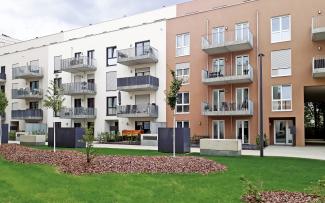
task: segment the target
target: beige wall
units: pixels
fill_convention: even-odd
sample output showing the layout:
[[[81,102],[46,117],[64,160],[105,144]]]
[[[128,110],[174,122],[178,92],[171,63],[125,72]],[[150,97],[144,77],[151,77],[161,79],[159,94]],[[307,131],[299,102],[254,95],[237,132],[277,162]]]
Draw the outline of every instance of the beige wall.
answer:
[[[192,10],[206,10],[215,7],[213,3],[224,5],[227,2],[228,5],[239,1],[227,1],[194,0],[193,2],[178,5],[178,18],[172,19],[167,22],[167,65],[167,69],[174,69],[177,63],[190,62],[190,84],[182,87],[182,91],[190,91],[190,114],[177,115],[176,120],[189,120],[191,129],[192,135],[207,135],[211,136],[211,128],[212,120],[225,120],[226,124],[226,138],[235,138],[235,124],[236,120],[249,120],[250,124],[250,143],[254,145],[258,129],[258,75],[257,56],[260,51],[265,54],[263,63],[264,71],[263,75],[264,83],[264,130],[272,144],[273,138],[273,131],[270,130],[273,125],[270,121],[275,118],[291,118],[295,119],[297,130],[297,145],[304,146],[304,86],[314,86],[325,85],[325,79],[314,79],[312,76],[312,68],[311,66],[312,58],[317,55],[325,55],[325,42],[312,42],[311,37],[311,26],[312,16],[317,15],[319,9],[325,8],[325,2],[322,0],[300,1],[294,0],[261,0],[208,11],[190,15],[180,16]],[[235,30],[235,24],[241,22],[249,22],[250,29],[253,33],[254,37],[254,49],[240,53],[230,53],[222,55],[210,56],[201,50],[201,37],[207,34],[207,29],[210,35],[213,27],[220,26],[227,26],[229,30]],[[250,63],[254,70],[254,82],[249,84],[218,86],[210,86],[204,85],[201,81],[201,71],[207,67],[211,70],[211,64],[214,57],[225,57],[228,65],[234,64],[236,55],[247,54],[250,58]],[[236,87],[249,87],[249,96],[254,104],[254,116],[245,118],[239,117],[209,117],[201,115],[201,102],[206,101],[211,102],[212,89],[226,89],[226,98],[230,99],[232,97],[234,101]],[[271,99],[271,86],[276,84],[292,84],[293,90],[293,110],[290,112],[272,112]],[[288,77],[271,78],[271,69],[270,59],[272,50],[288,49],[292,48],[292,75]],[[273,44],[271,44],[271,30],[270,21],[271,17],[291,14],[291,41]],[[191,56],[175,57],[175,39],[177,34],[185,33],[190,31],[191,37]],[[172,122],[172,112],[168,110],[167,117],[168,125],[171,126]],[[170,82],[170,75],[168,71],[167,84]],[[321,46],[321,52],[317,49]]]

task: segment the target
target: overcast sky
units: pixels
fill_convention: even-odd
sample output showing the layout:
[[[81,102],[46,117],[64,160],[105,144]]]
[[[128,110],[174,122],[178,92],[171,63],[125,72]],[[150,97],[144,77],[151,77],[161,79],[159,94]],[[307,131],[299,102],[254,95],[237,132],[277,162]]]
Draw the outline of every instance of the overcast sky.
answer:
[[[151,10],[178,3],[187,1],[189,0],[6,0],[0,0],[0,32],[8,35],[14,38],[24,40],[58,32],[60,31],[87,25],[91,23],[95,23],[121,17],[125,15],[130,15],[141,12]]]

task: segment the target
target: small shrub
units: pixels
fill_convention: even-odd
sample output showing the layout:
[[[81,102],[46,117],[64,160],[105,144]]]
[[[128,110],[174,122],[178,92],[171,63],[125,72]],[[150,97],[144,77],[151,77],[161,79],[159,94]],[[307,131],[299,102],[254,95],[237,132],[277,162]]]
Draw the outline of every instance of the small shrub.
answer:
[[[321,179],[323,180],[319,180],[310,187],[307,189],[307,193],[308,192],[312,194],[315,195],[319,198],[317,202],[315,203],[325,203],[325,179]]]
[[[104,132],[100,132],[102,133],[98,133],[97,137],[97,141],[102,144],[105,143],[106,143],[106,133]]]
[[[86,151],[87,163],[90,163],[94,155],[94,151],[95,152],[93,147],[94,145],[93,143],[95,139],[94,137],[93,128],[89,128],[85,129],[85,135],[83,137],[84,142],[86,143]]]
[[[244,196],[249,196],[249,197],[254,199],[257,203],[262,202],[262,197],[261,193],[262,189],[262,184],[259,185],[259,186],[254,183],[245,177],[242,176],[240,179],[244,186]]]
[[[9,140],[14,141],[16,140],[16,132],[14,131],[10,131],[9,134]]]

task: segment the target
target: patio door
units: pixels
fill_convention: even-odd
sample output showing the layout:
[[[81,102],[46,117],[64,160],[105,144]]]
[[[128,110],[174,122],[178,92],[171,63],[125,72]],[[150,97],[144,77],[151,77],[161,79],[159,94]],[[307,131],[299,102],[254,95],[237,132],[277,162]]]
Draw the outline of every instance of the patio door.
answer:
[[[216,121],[212,121],[212,129],[213,139],[225,139],[225,121],[221,120],[214,120]]]
[[[288,145],[293,145],[293,135],[291,134],[291,130],[290,130],[294,125],[292,120],[275,120],[274,123],[274,139],[275,144]]]
[[[215,44],[222,44],[224,43],[224,39],[225,27],[217,27],[213,29],[212,34],[212,43]]]
[[[213,111],[221,111],[222,109],[222,105],[224,101],[225,103],[225,90],[221,89],[216,89],[218,90],[213,90]]]
[[[238,139],[242,140],[242,144],[249,144],[249,121],[245,120],[237,120],[236,123],[236,131],[237,139]]]
[[[249,88],[237,88],[236,91],[236,102],[237,110],[239,110],[239,111],[248,109],[249,90],[247,89]]]
[[[218,76],[224,76],[225,74],[225,59],[223,58],[218,58],[219,59],[215,59],[213,62],[212,72],[217,73],[218,73]]]
[[[250,39],[249,38],[249,31],[248,33],[249,28],[249,24],[246,22],[247,23],[242,23],[236,24],[235,29],[235,31],[236,41],[241,41]]]
[[[236,59],[236,75],[247,75],[248,73],[249,56],[245,55],[246,56],[237,56]]]
[[[150,41],[145,41],[141,42],[137,42],[135,45],[135,56],[141,56],[149,54],[148,52],[149,52],[150,45]]]

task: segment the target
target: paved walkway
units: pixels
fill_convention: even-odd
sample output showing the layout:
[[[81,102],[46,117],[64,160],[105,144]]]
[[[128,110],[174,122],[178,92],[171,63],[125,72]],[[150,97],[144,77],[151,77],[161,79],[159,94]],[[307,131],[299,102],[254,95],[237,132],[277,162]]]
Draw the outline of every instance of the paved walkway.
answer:
[[[270,146],[266,148],[264,152],[265,156],[286,157],[303,158],[312,159],[325,160],[325,146],[314,146],[300,147],[278,146]],[[132,145],[126,145],[104,144],[95,144],[96,149],[97,148],[104,148],[125,149],[150,150],[157,150],[157,147]],[[242,153],[243,155],[252,156],[259,156],[259,151],[257,150],[243,150]],[[200,152],[199,148],[191,148],[191,152],[198,153]]]

